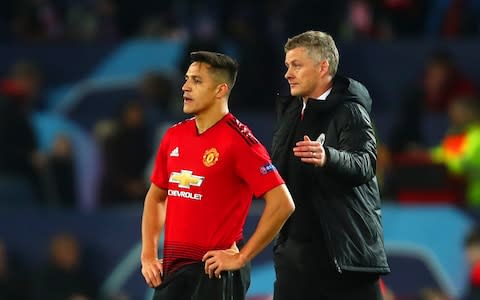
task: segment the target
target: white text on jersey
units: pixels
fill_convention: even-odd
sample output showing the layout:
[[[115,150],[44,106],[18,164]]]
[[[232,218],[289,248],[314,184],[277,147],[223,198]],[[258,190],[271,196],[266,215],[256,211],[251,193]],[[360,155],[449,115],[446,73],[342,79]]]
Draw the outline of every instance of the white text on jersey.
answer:
[[[194,200],[201,200],[203,195],[186,191],[172,190],[169,189],[168,191],[168,195],[170,196],[174,196],[179,197],[186,198]]]

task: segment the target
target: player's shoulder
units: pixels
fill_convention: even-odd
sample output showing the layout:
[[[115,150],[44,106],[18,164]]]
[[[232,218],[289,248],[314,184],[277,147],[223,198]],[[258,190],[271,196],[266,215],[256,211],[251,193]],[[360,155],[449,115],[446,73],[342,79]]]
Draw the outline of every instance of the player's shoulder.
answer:
[[[178,122],[170,126],[169,130],[171,131],[174,130],[181,130],[186,127],[193,122],[195,118],[193,117]]]
[[[256,137],[254,135],[248,126],[243,123],[234,116],[231,114],[226,117],[225,123],[229,126],[229,128],[235,133],[234,135],[239,137],[242,140],[249,146],[252,146],[260,143]]]
[[[172,138],[172,136],[176,136],[181,135],[185,132],[186,132],[188,127],[191,122],[194,122],[194,118],[189,118],[191,119],[186,119],[169,126],[164,130],[164,134],[163,135],[162,140],[168,140]]]

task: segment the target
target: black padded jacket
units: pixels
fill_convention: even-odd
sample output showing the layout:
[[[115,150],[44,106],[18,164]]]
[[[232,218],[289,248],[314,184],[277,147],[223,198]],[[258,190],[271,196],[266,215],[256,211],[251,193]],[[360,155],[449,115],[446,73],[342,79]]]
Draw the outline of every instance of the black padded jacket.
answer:
[[[279,97],[277,104],[277,123],[272,142],[272,159],[291,192],[296,205],[296,211],[281,230],[277,243],[281,243],[289,238],[301,240],[307,235],[313,235],[313,239],[321,239],[329,258],[339,272],[343,270],[384,274],[390,272],[384,246],[380,198],[376,176],[376,140],[369,114],[371,109],[371,98],[366,88],[356,80],[336,75],[333,80],[332,90],[325,100],[308,99],[302,119],[300,115],[302,110],[302,99],[298,97]],[[292,148],[297,141],[303,139],[303,135],[307,135],[313,140],[323,135],[326,155],[326,163],[324,167],[314,167],[301,162],[293,154]]]

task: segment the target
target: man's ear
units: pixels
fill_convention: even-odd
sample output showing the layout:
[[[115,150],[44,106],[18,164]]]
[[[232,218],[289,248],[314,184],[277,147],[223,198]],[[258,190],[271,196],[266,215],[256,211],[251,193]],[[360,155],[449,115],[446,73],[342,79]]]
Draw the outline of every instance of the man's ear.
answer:
[[[217,94],[219,98],[222,98],[228,95],[229,91],[229,88],[227,84],[226,83],[222,83],[217,86]]]
[[[319,63],[320,73],[323,75],[325,75],[329,73],[329,62],[325,59],[323,60]]]

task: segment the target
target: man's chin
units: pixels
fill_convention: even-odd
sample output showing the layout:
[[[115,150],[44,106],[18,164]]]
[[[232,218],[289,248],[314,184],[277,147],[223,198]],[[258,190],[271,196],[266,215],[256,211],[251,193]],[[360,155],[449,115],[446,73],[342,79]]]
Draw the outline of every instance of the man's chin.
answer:
[[[194,110],[188,107],[183,106],[185,107],[183,107],[183,112],[186,114],[190,114],[194,113]]]
[[[298,91],[290,90],[290,93],[291,95],[296,97],[300,95],[300,93]]]

